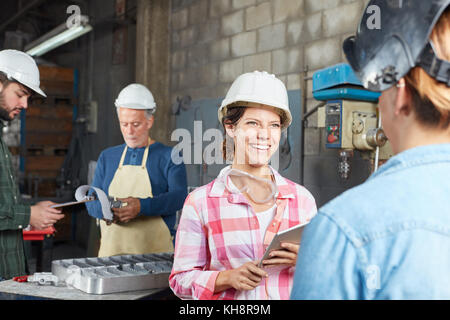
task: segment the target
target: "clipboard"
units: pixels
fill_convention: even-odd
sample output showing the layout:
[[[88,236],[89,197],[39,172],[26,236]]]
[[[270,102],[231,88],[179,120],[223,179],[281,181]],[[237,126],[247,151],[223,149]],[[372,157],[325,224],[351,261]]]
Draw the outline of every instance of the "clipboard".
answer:
[[[262,262],[268,258],[271,251],[283,249],[281,246],[281,242],[287,242],[291,243],[300,244],[301,236],[303,232],[304,228],[310,222],[305,222],[307,223],[297,225],[288,229],[281,231],[276,234],[267,248],[265,252],[258,265],[258,267],[262,267]]]
[[[52,205],[51,208],[57,208],[55,209],[71,206],[88,202],[94,201],[96,199],[92,198],[93,199],[88,198],[80,201],[75,201],[62,203],[60,204]]]

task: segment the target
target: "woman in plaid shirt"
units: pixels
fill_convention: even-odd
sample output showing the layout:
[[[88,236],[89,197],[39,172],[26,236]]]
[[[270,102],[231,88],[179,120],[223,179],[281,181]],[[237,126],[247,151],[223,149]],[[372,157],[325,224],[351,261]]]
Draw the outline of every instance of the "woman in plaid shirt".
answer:
[[[177,296],[184,299],[289,299],[299,246],[291,243],[283,243],[284,250],[273,251],[270,259],[263,261],[262,268],[258,267],[259,261],[276,233],[294,226],[309,221],[317,212],[314,198],[305,188],[283,177],[267,163],[278,148],[282,130],[287,128],[292,120],[289,108],[286,88],[280,80],[264,72],[254,72],[239,76],[230,89],[219,110],[219,118],[225,129],[229,143],[224,142],[224,157],[232,156],[233,164],[223,169],[214,181],[193,191],[186,200],[177,232],[174,265],[169,280],[171,288]],[[260,200],[271,194],[266,186],[272,184],[277,191],[266,201]],[[243,177],[248,183],[244,189],[237,182]],[[230,176],[236,169],[240,176]],[[251,175],[255,179],[248,179],[247,175]]]

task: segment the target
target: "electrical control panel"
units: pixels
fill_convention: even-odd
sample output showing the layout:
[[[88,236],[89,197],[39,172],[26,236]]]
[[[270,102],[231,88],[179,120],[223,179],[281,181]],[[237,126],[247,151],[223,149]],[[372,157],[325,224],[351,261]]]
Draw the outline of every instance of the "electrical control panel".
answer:
[[[342,125],[341,127],[342,121],[342,101],[333,101],[328,103],[325,107],[325,126],[327,134],[327,141],[326,146],[329,148],[342,148]]]
[[[330,100],[321,111],[324,113],[324,124],[326,131],[326,147],[329,148],[368,151],[374,151],[377,146],[384,147],[387,140],[382,129],[379,128],[378,117],[379,117],[376,103],[362,101],[340,100]]]
[[[374,130],[377,126],[376,120],[377,118],[377,104],[369,102],[345,100],[332,100],[327,102],[324,110],[325,112],[325,126],[327,134],[326,148],[347,149],[362,149],[354,144],[355,136],[353,128],[356,123],[360,126],[364,127],[358,132],[364,134],[369,128]],[[371,150],[374,148],[363,148],[366,149]],[[371,121],[366,120],[371,119]]]

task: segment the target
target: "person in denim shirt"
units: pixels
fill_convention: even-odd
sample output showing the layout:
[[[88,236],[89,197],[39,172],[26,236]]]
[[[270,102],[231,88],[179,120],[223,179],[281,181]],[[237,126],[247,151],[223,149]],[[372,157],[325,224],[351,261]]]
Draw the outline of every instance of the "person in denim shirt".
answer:
[[[368,5],[379,5],[382,9],[381,33],[373,34],[365,27],[367,14],[363,17],[357,36],[344,41],[344,50],[351,65],[367,89],[382,91],[379,104],[383,127],[396,154],[363,184],[347,191],[321,208],[304,231],[299,252],[291,299],[450,299],[450,45],[450,1],[432,1],[406,0],[397,8],[391,3],[371,0]],[[406,40],[402,45],[399,41],[391,41],[395,30],[395,38]],[[415,59],[415,66],[411,66],[407,57]],[[406,54],[401,50],[411,50]]]

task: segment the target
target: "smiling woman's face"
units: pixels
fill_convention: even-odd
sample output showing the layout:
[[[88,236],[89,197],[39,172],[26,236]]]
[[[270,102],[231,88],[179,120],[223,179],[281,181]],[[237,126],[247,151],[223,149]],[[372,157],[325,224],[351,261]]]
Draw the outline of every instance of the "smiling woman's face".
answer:
[[[261,106],[262,107],[248,107],[239,121],[233,128],[227,128],[227,133],[234,139],[235,149],[234,164],[241,165],[248,165],[254,167],[260,167],[268,164],[272,156],[278,148],[281,135],[281,120],[280,116],[273,108]]]

